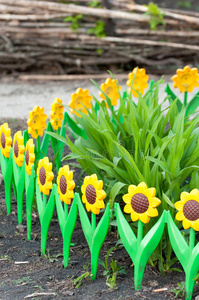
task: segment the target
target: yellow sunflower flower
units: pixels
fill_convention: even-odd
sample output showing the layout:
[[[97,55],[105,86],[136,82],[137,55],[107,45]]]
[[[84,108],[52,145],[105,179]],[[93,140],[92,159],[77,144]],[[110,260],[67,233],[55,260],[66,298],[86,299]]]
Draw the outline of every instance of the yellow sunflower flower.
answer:
[[[13,152],[15,163],[20,167],[22,167],[24,158],[25,147],[24,146],[24,138],[21,131],[19,131],[15,133],[13,140]]]
[[[193,189],[190,193],[186,192],[182,192],[180,197],[180,201],[179,201],[175,203],[175,207],[178,211],[175,218],[179,221],[182,221],[182,224],[185,230],[191,227],[195,230],[199,232],[199,190],[197,189]]]
[[[12,145],[11,130],[8,126],[8,123],[5,123],[0,126],[0,148],[3,155],[7,158],[9,158],[11,146]]]
[[[174,83],[174,88],[178,88],[180,91],[181,92],[192,92],[195,87],[199,87],[199,78],[198,69],[196,68],[192,68],[192,69],[188,66],[186,66],[182,69],[177,69],[176,73],[177,74],[173,76],[172,79]]]
[[[48,157],[44,157],[43,159],[39,160],[37,171],[37,182],[39,186],[40,192],[46,195],[49,195],[49,193],[53,186],[52,181],[54,177],[54,175],[52,171],[52,163],[50,163]]]
[[[75,114],[80,117],[81,117],[79,113],[74,110],[78,110],[86,114],[87,114],[87,112],[86,108],[89,109],[91,108],[91,101],[93,97],[89,95],[89,91],[88,89],[84,89],[78,88],[75,93],[72,94],[71,97],[72,100],[70,101],[69,106],[71,109],[71,113]]]
[[[142,94],[143,96],[144,92],[144,91],[148,86],[147,82],[149,77],[150,76],[146,75],[146,72],[144,68],[139,69],[137,66],[136,68],[134,68],[132,72],[128,74],[129,79],[126,84],[129,86],[129,93],[131,90],[131,84],[132,86],[132,93],[135,97],[139,97],[138,92]],[[133,81],[133,86],[132,84]]]
[[[84,179],[84,183],[81,188],[82,194],[82,202],[86,204],[86,207],[87,211],[91,211],[95,214],[99,214],[100,210],[100,209],[105,207],[103,199],[106,197],[106,193],[105,192],[102,188],[103,188],[103,181],[98,179],[96,174],[94,174],[90,176],[86,176]]]
[[[25,165],[26,171],[29,176],[31,175],[32,167],[34,165],[35,159],[35,155],[34,151],[35,147],[33,141],[33,139],[29,139],[26,144],[25,155]]]
[[[108,78],[107,78],[105,82],[106,83],[101,84],[101,89],[111,100],[112,107],[117,105],[117,99],[119,99],[119,94],[118,92],[116,83],[114,79]],[[99,95],[103,100],[106,100],[106,98],[102,92],[100,92]],[[121,86],[118,85],[119,90],[121,90]],[[118,80],[116,80],[117,82],[118,84]]]
[[[55,97],[54,101],[51,106],[50,118],[50,122],[54,130],[58,130],[58,128],[60,128],[62,124],[62,121],[64,117],[63,113],[64,109],[64,106],[62,104],[62,99],[56,98]]]
[[[31,134],[34,139],[35,139],[39,136],[42,136],[43,134],[43,130],[46,129],[47,125],[46,124],[47,115],[45,114],[44,113],[44,109],[43,107],[35,106],[33,110],[29,114],[29,118],[27,121],[28,129],[28,133]]]
[[[74,193],[75,183],[73,180],[73,172],[69,170],[69,166],[67,165],[65,165],[65,166],[59,169],[57,180],[57,188],[60,198],[60,200],[66,204],[71,204],[71,199],[74,198]]]
[[[127,213],[131,214],[131,218],[133,222],[140,220],[144,223],[148,223],[150,221],[150,217],[154,217],[158,216],[158,210],[155,208],[162,202],[157,198],[155,196],[156,192],[156,188],[147,188],[147,185],[143,182],[138,185],[139,186],[131,185],[130,185],[128,189],[128,194],[123,195],[123,200],[126,204],[124,208],[124,212]]]

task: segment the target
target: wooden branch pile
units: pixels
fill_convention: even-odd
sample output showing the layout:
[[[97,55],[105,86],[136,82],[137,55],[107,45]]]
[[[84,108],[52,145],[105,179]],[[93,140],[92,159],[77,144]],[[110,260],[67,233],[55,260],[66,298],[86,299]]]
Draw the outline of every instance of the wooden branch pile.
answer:
[[[145,14],[147,8],[143,6],[134,4],[128,4],[127,0],[99,0],[103,8],[95,8],[88,5],[94,0],[77,0],[82,5],[76,5],[76,0],[70,1],[70,5],[54,1],[22,0],[0,0],[0,73],[10,74],[25,73],[54,75],[73,74],[98,74],[110,69],[115,73],[132,69],[136,66],[145,67],[148,72],[160,74],[172,73],[178,66],[182,67],[187,64],[197,66],[199,59],[199,13],[185,13],[181,11],[172,11],[164,10],[164,19],[166,23],[164,27],[160,25],[157,30],[150,30],[150,17]],[[93,34],[88,34],[88,30],[95,27],[97,21],[103,21],[106,25],[106,37],[97,37]],[[80,26],[75,33],[71,28],[71,22],[63,22],[67,16],[76,16],[78,13],[82,16]]]

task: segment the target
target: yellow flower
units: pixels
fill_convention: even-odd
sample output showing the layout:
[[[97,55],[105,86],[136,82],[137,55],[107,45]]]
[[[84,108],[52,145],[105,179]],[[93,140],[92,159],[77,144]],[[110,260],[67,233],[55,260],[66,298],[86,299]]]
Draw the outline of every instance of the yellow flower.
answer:
[[[13,152],[15,163],[20,167],[22,167],[24,158],[25,147],[24,146],[24,138],[21,131],[19,131],[15,133],[13,140]]]
[[[112,106],[116,106],[117,104],[117,99],[119,99],[119,94],[118,92],[116,83],[114,79],[108,78],[107,78],[105,82],[106,83],[101,84],[101,90],[110,98]],[[102,92],[100,92],[99,95],[103,100],[106,100],[106,98]],[[121,86],[118,85],[119,90],[121,90]],[[118,80],[116,80],[117,82],[118,84]]]
[[[103,181],[98,179],[96,174],[94,174],[90,176],[86,176],[84,179],[84,183],[81,188],[82,194],[82,202],[86,204],[86,207],[87,211],[91,211],[95,214],[99,214],[100,210],[100,209],[105,207],[103,199],[106,197],[106,194],[104,190],[102,190],[103,186]]]
[[[140,96],[137,94],[139,93],[144,94],[144,91],[148,86],[147,82],[149,77],[150,76],[146,75],[146,72],[144,68],[139,69],[137,66],[136,69],[135,67],[131,73],[129,73],[129,79],[126,84],[129,86],[129,93],[131,90],[131,84],[132,86],[132,94],[136,97]]]
[[[195,87],[199,87],[199,78],[198,69],[196,68],[192,68],[191,70],[189,66],[186,66],[182,69],[177,69],[176,73],[177,74],[173,76],[172,79],[174,83],[174,88],[178,88],[180,91],[181,92],[192,92],[194,88]]]
[[[193,189],[190,193],[186,192],[182,192],[180,197],[180,201],[179,201],[175,203],[175,207],[178,211],[175,218],[179,221],[182,221],[182,224],[185,230],[191,227],[195,230],[199,232],[199,190],[197,189]]]
[[[44,109],[43,107],[35,106],[33,110],[29,114],[29,118],[27,121],[28,129],[28,133],[31,134],[34,139],[35,139],[39,136],[42,136],[43,134],[43,130],[46,129],[47,125],[46,124],[47,115],[45,114],[44,113]]]
[[[64,110],[64,106],[62,104],[62,99],[56,98],[55,97],[54,101],[51,106],[50,121],[51,124],[54,130],[58,130],[59,127],[61,127],[63,118],[64,118],[63,112]]]
[[[5,123],[0,126],[0,148],[3,155],[7,158],[8,158],[10,154],[11,144],[12,146],[11,130],[8,126],[8,123]]]
[[[59,169],[57,180],[57,188],[60,198],[60,200],[66,204],[71,204],[71,199],[74,198],[74,193],[75,183],[73,180],[73,172],[69,170],[69,166],[67,165],[65,165],[65,166]]]
[[[156,192],[156,188],[147,188],[147,185],[143,182],[138,185],[139,186],[131,185],[130,185],[128,189],[128,194],[123,195],[123,200],[126,204],[124,208],[124,212],[127,213],[131,214],[131,218],[133,222],[140,220],[144,223],[148,223],[150,221],[150,217],[154,217],[158,216],[158,212],[156,208],[161,202],[158,198],[155,197]]]
[[[44,157],[43,159],[39,160],[37,171],[37,182],[39,186],[40,192],[46,195],[49,195],[49,193],[52,188],[52,181],[54,177],[54,175],[52,171],[52,163],[50,163],[48,157]]]
[[[25,155],[25,166],[27,174],[30,176],[32,171],[32,166],[34,165],[35,159],[35,155],[34,151],[35,147],[33,141],[33,139],[29,139],[26,144]]]
[[[87,114],[87,112],[86,108],[89,109],[91,108],[91,101],[93,97],[89,95],[89,91],[88,89],[84,89],[78,88],[75,93],[72,94],[71,97],[72,100],[70,101],[69,106],[71,109],[71,113],[75,114],[80,117],[81,117],[79,113],[76,111],[74,110],[78,110],[86,114]]]

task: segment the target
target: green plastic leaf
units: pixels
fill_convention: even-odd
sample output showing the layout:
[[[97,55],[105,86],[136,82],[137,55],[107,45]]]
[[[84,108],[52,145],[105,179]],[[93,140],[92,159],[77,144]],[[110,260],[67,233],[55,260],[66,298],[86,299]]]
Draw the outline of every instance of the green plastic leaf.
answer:
[[[186,259],[190,256],[188,254],[189,252],[189,248],[185,240],[180,231],[174,222],[171,216],[170,211],[167,211],[167,223],[169,238],[173,249],[175,253],[183,267],[184,270],[186,270],[188,262],[188,259]],[[166,215],[165,218],[166,220]]]
[[[109,226],[110,212],[110,206],[108,203],[105,211],[102,217],[94,231],[93,237],[92,240],[92,244],[90,249],[91,253],[91,265],[92,279],[95,279],[96,277],[98,261],[99,253],[102,245],[106,237],[108,230]]]
[[[57,191],[57,188],[55,191],[55,197],[56,207],[58,219],[60,227],[62,234],[63,235],[65,220],[64,210],[62,204],[61,200],[60,199],[59,195]]]
[[[181,111],[182,107],[182,104],[178,98],[173,92],[170,88],[168,83],[165,90],[165,91],[169,97],[168,98],[168,99],[171,105],[173,100],[174,102],[177,98],[178,99],[176,104],[177,104],[178,111]]]
[[[41,226],[44,227],[46,227],[47,230],[47,232],[52,218],[53,216],[55,205],[55,194],[56,184],[54,184],[48,201],[43,215],[42,218]]]
[[[68,217],[66,221],[63,233],[63,237],[65,241],[66,239],[66,237],[71,239],[71,237],[75,227],[77,216],[77,200],[78,198],[80,202],[81,201],[78,193],[75,193],[75,197],[74,198],[71,206],[70,209]]]
[[[137,239],[134,233],[129,224],[125,218],[122,212],[118,203],[115,203],[115,210],[117,223],[118,227],[118,231],[124,246],[129,255],[134,263],[135,263],[135,261],[137,253]]]
[[[145,236],[141,241],[139,249],[137,249],[138,253],[137,251],[136,263],[140,264],[138,265],[144,267],[145,267],[146,264],[150,256],[153,252],[159,243],[162,237],[164,230],[165,223],[164,212],[163,213],[159,219],[156,223]]]
[[[78,197],[77,202],[79,213],[80,219],[83,231],[88,244],[90,250],[91,250],[92,244],[92,230],[90,221],[83,205],[80,198],[79,199]]]

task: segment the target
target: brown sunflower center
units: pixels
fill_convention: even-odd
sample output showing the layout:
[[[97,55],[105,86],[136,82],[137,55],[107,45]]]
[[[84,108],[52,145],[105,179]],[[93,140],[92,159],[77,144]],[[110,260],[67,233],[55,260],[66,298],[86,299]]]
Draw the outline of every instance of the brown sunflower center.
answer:
[[[39,173],[39,178],[41,185],[44,185],[46,181],[46,171],[44,167],[41,167]]]
[[[29,151],[28,148],[25,154],[25,162],[28,167],[29,161]]]
[[[185,218],[191,221],[195,221],[195,220],[199,219],[199,203],[197,201],[193,200],[190,200],[188,201],[184,204],[183,211]]]
[[[2,132],[1,137],[1,142],[2,148],[4,148],[5,150],[6,144],[6,140],[4,132]]]
[[[143,194],[141,193],[137,193],[132,197],[131,201],[131,205],[134,211],[138,213],[142,213],[146,212],[149,206],[149,202],[147,197]]]
[[[85,191],[86,197],[86,198],[89,204],[93,205],[95,203],[96,199],[96,191],[93,185],[89,184],[86,188],[86,193]]]
[[[66,179],[64,175],[62,175],[60,179],[60,190],[63,195],[66,193],[67,189],[67,183]]]
[[[19,148],[18,141],[15,141],[14,148],[14,154],[16,158],[18,157],[19,153]]]

